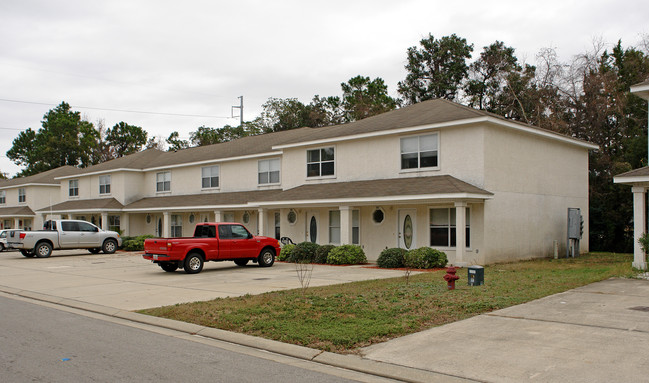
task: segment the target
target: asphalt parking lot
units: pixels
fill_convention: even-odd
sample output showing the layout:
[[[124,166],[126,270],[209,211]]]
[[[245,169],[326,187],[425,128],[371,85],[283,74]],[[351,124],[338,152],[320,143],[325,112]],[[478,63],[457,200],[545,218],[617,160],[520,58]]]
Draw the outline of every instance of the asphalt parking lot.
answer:
[[[258,267],[255,263],[240,268],[232,262],[207,262],[201,274],[189,275],[180,270],[173,273],[164,272],[156,265],[143,259],[139,252],[119,252],[110,255],[104,254],[93,255],[84,250],[54,251],[50,258],[25,258],[17,251],[0,252],[0,288],[4,291],[17,293],[23,291],[33,292],[126,310],[134,310],[186,302],[210,300],[215,298],[239,296],[300,287],[294,264],[276,262],[271,268]],[[338,266],[314,265],[310,286],[321,286],[364,280],[404,276],[402,271],[384,270],[359,266]]]

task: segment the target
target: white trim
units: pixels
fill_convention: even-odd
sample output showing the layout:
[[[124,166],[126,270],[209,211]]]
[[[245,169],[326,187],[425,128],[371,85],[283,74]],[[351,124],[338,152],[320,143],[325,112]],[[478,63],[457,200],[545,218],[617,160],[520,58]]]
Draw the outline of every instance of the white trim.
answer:
[[[37,186],[56,187],[60,187],[60,184],[48,184],[32,183],[29,183],[25,184],[17,184],[12,186],[8,186],[0,187],[0,190],[3,190],[15,188],[22,188],[30,186]]]
[[[630,92],[636,94],[636,96],[640,97],[646,100],[649,100],[649,85],[642,85],[638,86],[631,86],[630,88]]]
[[[614,183],[624,184],[639,183],[649,183],[649,176],[641,176],[625,177],[621,177],[618,176],[614,177]]]
[[[248,209],[252,207],[256,207],[256,205],[249,204],[245,205],[205,205],[191,206],[169,207],[158,207],[136,208],[124,208],[120,211],[127,212],[152,212],[150,213],[169,211],[185,211],[189,212],[194,211],[212,210],[237,209]]]
[[[538,128],[529,127],[520,123],[505,121],[497,118],[485,116],[467,119],[447,122],[394,129],[384,130],[374,132],[338,137],[280,145],[273,146],[272,149],[282,150],[282,149],[316,145],[324,145],[333,143],[367,138],[401,134],[436,129],[481,123],[491,123],[538,135],[572,144],[581,147],[596,150],[599,146],[583,141],[549,131],[545,131]]]
[[[378,197],[343,198],[337,199],[292,200],[286,201],[265,201],[250,203],[250,206],[279,206],[286,205],[290,206],[299,205],[303,206],[310,205],[318,205],[327,206],[333,204],[365,204],[388,203],[406,203],[414,201],[431,200],[449,200],[464,199],[483,200],[492,199],[494,196],[481,194],[465,193],[451,193],[447,194],[423,195],[394,196]]]

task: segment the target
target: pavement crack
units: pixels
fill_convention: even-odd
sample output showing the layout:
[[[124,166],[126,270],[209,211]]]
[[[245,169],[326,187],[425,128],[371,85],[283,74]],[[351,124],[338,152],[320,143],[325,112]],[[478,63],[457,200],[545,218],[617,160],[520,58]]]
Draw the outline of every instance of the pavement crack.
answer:
[[[313,360],[324,353],[324,351],[320,350],[320,351],[320,352],[313,356],[310,360],[311,361],[315,361]]]
[[[549,323],[553,323],[583,327],[595,328],[615,330],[620,331],[629,331],[641,333],[649,333],[649,331],[642,330],[631,328],[625,328],[606,326],[588,324],[568,322],[556,320],[549,319],[529,318],[530,317],[513,316],[491,313],[486,313],[481,315],[511,319],[522,320],[527,320],[531,321]]]

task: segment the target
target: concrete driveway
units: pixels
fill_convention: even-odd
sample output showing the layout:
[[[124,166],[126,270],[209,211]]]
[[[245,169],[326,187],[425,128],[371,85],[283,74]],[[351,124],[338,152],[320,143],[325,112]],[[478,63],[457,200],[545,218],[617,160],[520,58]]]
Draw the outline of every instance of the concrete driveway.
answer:
[[[300,288],[294,264],[276,263],[271,268],[260,268],[255,263],[240,268],[232,262],[207,262],[201,274],[189,275],[180,270],[173,273],[164,272],[159,267],[144,259],[137,252],[118,252],[111,255],[101,254],[93,255],[84,250],[54,251],[50,258],[26,258],[14,251],[0,253],[0,289],[9,292],[28,291],[126,310],[134,310],[186,302],[210,300],[221,297],[241,296],[247,294],[259,294],[270,291]],[[360,266],[336,266],[314,265],[310,286],[322,286],[357,281],[404,276],[402,271],[373,269]]]

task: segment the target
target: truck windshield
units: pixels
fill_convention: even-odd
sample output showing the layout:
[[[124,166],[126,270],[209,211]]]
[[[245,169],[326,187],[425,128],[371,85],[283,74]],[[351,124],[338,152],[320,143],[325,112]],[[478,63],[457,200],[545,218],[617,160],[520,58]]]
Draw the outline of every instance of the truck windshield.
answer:
[[[196,227],[194,235],[195,238],[215,238],[216,236],[216,227],[211,225],[200,225]]]

